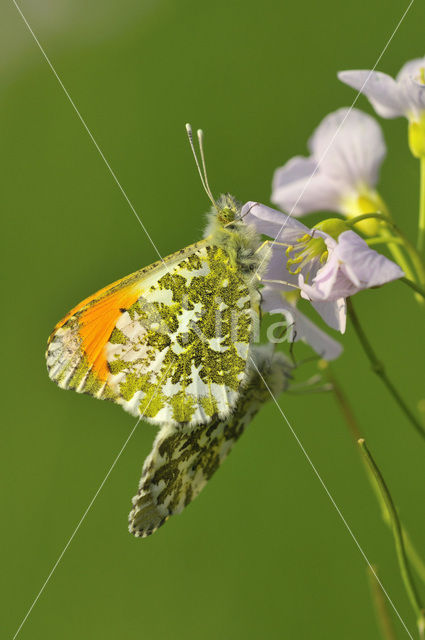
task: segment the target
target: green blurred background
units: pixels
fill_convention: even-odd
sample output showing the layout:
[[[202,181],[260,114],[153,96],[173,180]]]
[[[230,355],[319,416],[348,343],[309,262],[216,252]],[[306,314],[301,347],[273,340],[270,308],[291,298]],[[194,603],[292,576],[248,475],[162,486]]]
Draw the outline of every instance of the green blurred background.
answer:
[[[240,199],[268,202],[273,169],[295,154],[306,152],[306,139],[327,112],[352,103],[354,92],[336,80],[337,69],[372,67],[408,4],[373,0],[343,3],[329,0],[290,3],[278,1],[112,0],[21,0],[22,9],[163,256],[199,239],[207,204],[183,130],[186,121],[205,129],[209,176],[215,192],[230,191]],[[89,138],[11,1],[3,3],[0,40],[1,100],[2,251],[4,280],[2,361],[3,429],[0,466],[2,473],[2,637],[12,637],[135,422],[117,406],[59,390],[47,377],[44,360],[45,342],[53,326],[76,302],[104,285],[158,258]],[[266,406],[200,498],[148,540],[134,539],[127,531],[127,513],[156,429],[141,423],[20,633],[21,638],[97,638],[204,639],[256,638],[375,639],[378,635],[363,559],[275,406]],[[400,579],[391,535],[382,521],[353,442],[331,394],[280,397],[282,407],[412,633],[416,625]],[[384,473],[404,521],[418,547],[424,551],[424,445],[370,371],[353,333],[348,327],[343,354],[334,369],[351,398],[368,443]],[[411,407],[424,397],[423,314],[401,283],[359,295],[355,301],[372,340]],[[383,168],[381,190],[400,225],[414,239],[417,213],[418,166],[407,150],[405,121],[382,121],[390,152]],[[406,60],[424,54],[425,6],[417,0],[382,58],[379,68],[394,74]],[[313,365],[297,372],[298,382],[312,373]],[[400,639],[408,636],[398,621],[393,620]],[[357,105],[371,111],[363,97]]]

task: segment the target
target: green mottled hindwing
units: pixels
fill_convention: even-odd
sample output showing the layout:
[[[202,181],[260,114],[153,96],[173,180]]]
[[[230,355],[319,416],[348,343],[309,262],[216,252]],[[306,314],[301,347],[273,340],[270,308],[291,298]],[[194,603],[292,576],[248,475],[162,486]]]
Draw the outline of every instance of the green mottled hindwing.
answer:
[[[152,449],[144,464],[138,493],[133,499],[133,508],[129,516],[129,531],[138,537],[146,537],[158,529],[171,515],[179,513],[198,495],[227,456],[235,443],[264,403],[271,398],[270,391],[276,395],[283,391],[287,386],[290,367],[285,357],[279,353],[272,356],[267,347],[255,347],[253,351],[256,365],[249,375],[248,383],[241,394],[234,413],[226,420],[214,419],[207,425],[174,427],[166,424],[159,432]]]

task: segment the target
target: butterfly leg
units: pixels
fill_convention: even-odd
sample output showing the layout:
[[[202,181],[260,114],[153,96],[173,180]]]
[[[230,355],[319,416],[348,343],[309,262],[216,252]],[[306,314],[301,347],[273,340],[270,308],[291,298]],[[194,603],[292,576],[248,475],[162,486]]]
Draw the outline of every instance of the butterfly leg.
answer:
[[[288,244],[290,243],[284,243],[270,240],[266,240],[256,249],[255,253],[261,252],[262,249],[268,245],[272,246],[270,247],[277,246],[281,246],[287,248],[292,245]]]

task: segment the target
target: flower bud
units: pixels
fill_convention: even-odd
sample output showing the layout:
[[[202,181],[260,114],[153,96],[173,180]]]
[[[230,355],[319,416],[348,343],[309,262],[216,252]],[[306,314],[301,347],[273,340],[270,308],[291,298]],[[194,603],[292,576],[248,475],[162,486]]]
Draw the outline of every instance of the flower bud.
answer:
[[[314,226],[313,229],[317,229],[329,235],[335,240],[337,240],[340,234],[350,229],[342,219],[338,218],[331,218],[324,220]]]
[[[361,188],[358,193],[352,196],[344,198],[341,204],[341,209],[347,218],[351,218],[370,213],[382,213],[387,214],[387,208],[384,201],[376,190],[365,188]],[[371,218],[358,223],[357,228],[367,236],[375,236],[379,231],[380,222],[375,218]]]
[[[409,147],[414,157],[420,158],[425,156],[425,111],[421,116],[419,121],[417,120],[409,120],[408,131],[408,137]]]

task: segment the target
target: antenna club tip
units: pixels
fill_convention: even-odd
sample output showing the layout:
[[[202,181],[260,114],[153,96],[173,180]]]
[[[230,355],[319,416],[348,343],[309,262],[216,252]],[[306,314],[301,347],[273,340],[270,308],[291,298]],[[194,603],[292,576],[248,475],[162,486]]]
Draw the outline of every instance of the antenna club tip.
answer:
[[[190,124],[191,123],[186,123],[185,126],[187,132],[190,133],[192,132],[192,128]]]
[[[204,133],[202,129],[198,129],[197,132],[198,137],[203,137]]]

